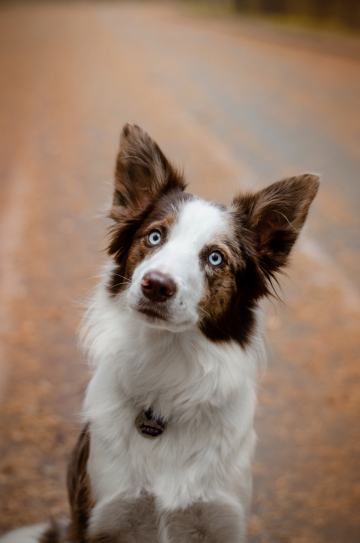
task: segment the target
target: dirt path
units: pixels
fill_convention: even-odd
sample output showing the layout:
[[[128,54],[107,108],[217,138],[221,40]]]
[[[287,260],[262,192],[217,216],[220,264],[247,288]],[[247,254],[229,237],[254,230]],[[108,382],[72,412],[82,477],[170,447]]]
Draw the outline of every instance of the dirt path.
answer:
[[[67,512],[64,473],[67,457],[79,425],[78,413],[88,374],[76,344],[76,332],[81,316],[81,302],[95,282],[103,257],[105,220],[96,218],[111,193],[111,179],[120,128],[127,121],[139,123],[155,137],[168,154],[184,163],[193,192],[226,202],[239,187],[260,187],[285,175],[307,170],[322,172],[324,183],[284,288],[285,306],[267,307],[267,324],[274,353],[261,387],[256,424],[259,438],[254,468],[254,498],[249,542],[352,543],[360,539],[360,428],[360,367],[359,190],[360,61],[293,45],[290,37],[280,43],[250,31],[234,31],[234,22],[194,19],[172,7],[102,3],[5,7],[0,9],[0,321],[0,379],[1,419],[0,462],[0,531]]]

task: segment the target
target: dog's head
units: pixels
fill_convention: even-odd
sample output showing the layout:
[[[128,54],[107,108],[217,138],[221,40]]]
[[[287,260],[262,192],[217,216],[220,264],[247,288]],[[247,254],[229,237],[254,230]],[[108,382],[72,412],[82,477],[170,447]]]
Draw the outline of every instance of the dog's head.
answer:
[[[208,202],[184,192],[186,186],[183,176],[169,162],[154,141],[137,126],[125,125],[122,134],[116,168],[115,186],[111,216],[114,222],[109,252],[116,264],[108,288],[114,297],[123,291],[129,310],[150,326],[176,331],[196,326],[212,341],[234,339],[244,346],[250,337],[254,322],[253,308],[259,299],[269,294],[276,275],[287,263],[290,252],[306,219],[309,207],[318,190],[319,176],[307,174],[282,180],[256,193],[237,196],[229,207]]]

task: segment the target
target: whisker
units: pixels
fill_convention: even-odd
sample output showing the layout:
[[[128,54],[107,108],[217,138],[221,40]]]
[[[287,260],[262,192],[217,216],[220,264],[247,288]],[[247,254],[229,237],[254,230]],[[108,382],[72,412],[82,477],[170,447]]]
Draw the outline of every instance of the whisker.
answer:
[[[117,273],[113,274],[123,279],[129,283],[131,284],[132,282],[131,280]]]
[[[112,285],[112,288],[115,288],[119,286],[122,286],[123,284],[124,283],[120,282],[114,285]]]
[[[211,320],[212,318],[212,316],[210,314],[197,304],[196,303],[196,307],[201,310],[208,315]]]

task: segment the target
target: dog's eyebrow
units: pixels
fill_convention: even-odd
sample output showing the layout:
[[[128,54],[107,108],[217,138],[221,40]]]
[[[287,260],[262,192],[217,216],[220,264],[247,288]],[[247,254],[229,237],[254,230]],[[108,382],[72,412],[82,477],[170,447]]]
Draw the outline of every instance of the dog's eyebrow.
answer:
[[[223,238],[225,239],[216,239],[213,244],[209,244],[208,246],[216,246],[225,251],[227,250],[231,253],[239,253],[239,247],[235,240],[232,240],[228,238]]]

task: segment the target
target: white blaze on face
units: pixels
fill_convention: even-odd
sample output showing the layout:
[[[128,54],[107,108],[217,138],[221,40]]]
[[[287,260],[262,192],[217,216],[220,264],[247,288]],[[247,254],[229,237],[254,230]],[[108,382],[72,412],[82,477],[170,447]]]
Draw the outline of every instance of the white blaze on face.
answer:
[[[184,203],[177,213],[177,218],[168,234],[166,242],[146,259],[135,269],[132,280],[132,284],[128,291],[128,303],[130,308],[136,310],[140,301],[144,299],[141,289],[141,281],[145,274],[151,272],[158,272],[168,275],[175,281],[177,289],[176,295],[165,303],[168,314],[167,322],[150,323],[165,328],[172,329],[172,325],[176,325],[177,329],[185,329],[198,321],[197,303],[202,299],[204,284],[204,270],[202,270],[199,256],[205,246],[212,246],[220,236],[224,236],[229,230],[229,219],[226,211],[201,199],[197,199]],[[145,321],[148,317],[142,317]]]

